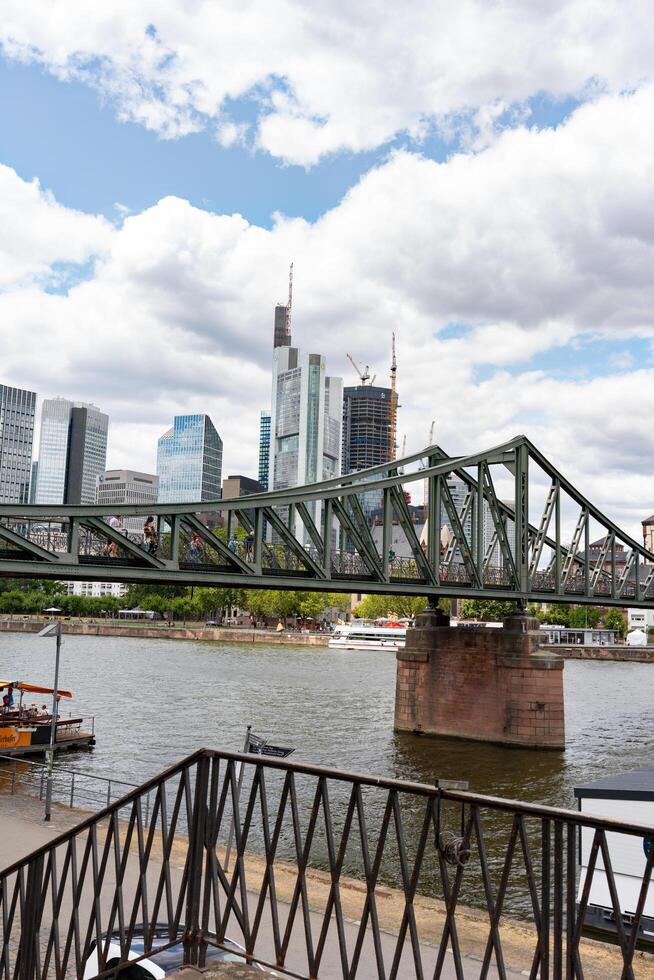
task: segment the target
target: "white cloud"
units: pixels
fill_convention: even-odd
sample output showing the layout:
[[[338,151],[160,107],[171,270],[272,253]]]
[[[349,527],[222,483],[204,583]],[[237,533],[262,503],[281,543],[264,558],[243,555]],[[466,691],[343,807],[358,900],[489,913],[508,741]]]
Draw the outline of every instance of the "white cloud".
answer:
[[[56,238],[43,235],[42,211],[27,208],[25,222],[13,221],[4,248],[32,257],[13,278],[20,284],[0,297],[0,322],[11,325],[3,351],[3,381],[95,402],[111,413],[111,465],[154,466],[155,441],[177,412],[208,411],[225,439],[225,471],[256,473],[258,411],[269,404],[273,304],[285,298],[288,263],[295,260],[294,339],[300,346],[327,353],[330,372],[355,380],[344,355],[349,352],[385,380],[392,330],[397,331],[401,412],[398,432],[408,434],[408,450],[426,444],[431,418],[436,418],[436,439],[452,452],[484,448],[524,431],[597,503],[637,532],[637,519],[654,509],[648,477],[653,450],[654,369],[622,363],[619,372],[577,383],[550,378],[539,366],[538,355],[561,349],[580,367],[594,336],[623,342],[632,337],[654,338],[654,215],[651,204],[651,175],[654,170],[654,130],[642,124],[654,110],[654,88],[646,87],[631,96],[605,97],[581,109],[557,131],[511,130],[474,156],[456,156],[444,165],[402,152],[367,174],[337,207],[313,223],[279,216],[271,230],[251,225],[239,215],[213,215],[171,196],[114,229],[92,217],[78,255],[100,254],[91,276],[62,295],[45,294],[37,280],[67,257],[84,216],[61,208],[37,188],[37,197],[62,220]],[[469,324],[462,338],[439,340],[438,330],[451,321]],[[13,175],[20,199],[32,200],[36,190]]]
[[[420,136],[434,123],[473,130],[471,145],[481,147],[494,134],[498,107],[519,104],[538,93],[587,98],[598,92],[631,90],[652,78],[654,22],[648,0],[566,0],[490,3],[480,0],[412,0],[412,4],[305,0],[204,0],[188,5],[175,0],[117,0],[110,4],[90,4],[75,0],[4,0],[0,40],[8,56],[40,62],[61,79],[82,79],[116,102],[119,117],[136,121],[166,137],[178,137],[220,119],[225,134],[229,134],[223,111],[230,100],[246,96],[256,101],[259,125],[256,140],[260,147],[283,159],[310,166],[324,154],[342,150],[359,151],[378,147],[404,130]]]
[[[56,264],[82,264],[107,250],[113,237],[113,227],[101,217],[88,215],[65,208],[56,202],[51,194],[41,188],[38,180],[24,181],[11,168],[0,165],[0,281],[1,289],[40,279],[55,281],[63,277],[63,272],[57,272]]]

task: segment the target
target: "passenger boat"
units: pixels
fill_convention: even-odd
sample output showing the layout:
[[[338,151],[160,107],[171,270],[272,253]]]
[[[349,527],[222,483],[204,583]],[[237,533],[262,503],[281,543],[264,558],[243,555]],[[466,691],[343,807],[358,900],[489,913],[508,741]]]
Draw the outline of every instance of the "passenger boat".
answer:
[[[583,814],[654,827],[654,766],[648,766],[641,769],[602,778],[575,788],[579,809]],[[607,833],[607,842],[624,932],[629,936],[637,907],[649,849],[654,843],[654,829],[651,836],[640,837],[621,833]],[[618,928],[611,898],[609,883],[600,854],[593,873],[583,927],[585,935],[614,942],[618,942]],[[649,886],[637,937],[637,947],[654,951],[654,887]],[[587,873],[594,831],[582,827],[579,853],[580,871],[577,902],[581,900]]]
[[[394,651],[404,647],[406,638],[406,626],[395,622],[382,625],[374,625],[352,622],[344,625],[335,627],[334,632],[328,644],[328,648],[355,650],[382,649]]]
[[[18,693],[18,704],[3,705],[0,720],[0,755],[9,756],[44,753],[49,747],[51,734],[52,714],[45,704],[40,708],[35,704],[25,704],[25,694],[53,695],[53,689],[20,681],[0,680],[0,695],[7,696],[12,702]],[[90,719],[90,731],[84,730],[85,718],[71,716],[64,718],[58,714],[56,723],[54,747],[56,751],[77,748],[89,748],[95,744],[94,719]],[[57,698],[71,699],[71,691],[57,690]]]

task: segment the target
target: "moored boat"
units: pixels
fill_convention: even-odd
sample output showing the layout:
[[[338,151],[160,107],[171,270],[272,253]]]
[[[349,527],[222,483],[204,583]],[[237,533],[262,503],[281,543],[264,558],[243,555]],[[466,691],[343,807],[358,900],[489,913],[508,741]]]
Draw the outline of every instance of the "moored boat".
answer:
[[[394,651],[404,647],[406,639],[406,626],[395,622],[381,625],[360,623],[354,621],[334,628],[334,632],[328,643],[329,648],[355,650],[382,649]]]
[[[53,695],[53,689],[21,681],[0,680],[0,693],[2,697],[2,713],[0,717],[0,755],[9,756],[44,753],[49,749],[52,723],[52,710],[46,705],[26,704],[25,694]],[[88,748],[95,745],[94,720],[72,715],[63,718],[58,712],[56,721],[54,751],[77,748]],[[57,702],[62,698],[72,699],[71,691],[57,690]],[[18,704],[14,701],[18,694]]]

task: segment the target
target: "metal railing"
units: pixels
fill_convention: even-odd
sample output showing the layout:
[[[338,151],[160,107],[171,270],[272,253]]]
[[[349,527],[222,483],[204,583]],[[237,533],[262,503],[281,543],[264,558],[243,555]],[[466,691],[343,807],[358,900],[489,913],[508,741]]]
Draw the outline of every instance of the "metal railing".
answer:
[[[55,763],[53,774],[52,799],[54,803],[71,808],[97,810],[105,807],[118,800],[130,791],[138,788],[136,784],[113,778],[104,777],[65,767]],[[0,755],[0,795],[5,793],[44,799],[48,767],[45,762],[38,762],[21,757]],[[149,805],[149,800],[146,804],[146,824]]]
[[[636,904],[625,923],[611,857],[617,835],[641,843],[652,834],[651,828],[593,817],[576,812],[257,756],[200,750],[0,874],[0,978],[82,977],[90,953],[95,949],[98,976],[115,975],[125,964],[137,936],[144,958],[159,950],[182,946],[184,963],[202,965],[219,951],[241,943],[245,958],[291,977],[316,978],[324,971],[350,978],[373,971],[380,977],[506,977],[519,933],[526,963],[517,963],[531,978],[579,980],[596,966],[597,946],[582,940],[593,880],[604,875],[617,941],[610,961],[602,948],[601,976],[633,978],[635,950],[654,861],[654,846],[649,848]],[[233,824],[233,863],[226,864],[225,846]],[[578,855],[584,852],[585,874],[578,892]],[[144,799],[152,799],[149,822],[144,815]]]

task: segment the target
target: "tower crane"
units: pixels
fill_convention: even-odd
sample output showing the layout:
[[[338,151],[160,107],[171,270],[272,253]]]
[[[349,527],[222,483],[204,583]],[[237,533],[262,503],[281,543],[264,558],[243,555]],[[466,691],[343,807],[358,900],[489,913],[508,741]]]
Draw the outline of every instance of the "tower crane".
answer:
[[[371,377],[369,373],[369,367],[367,364],[366,366],[363,372],[362,372],[357,364],[348,352],[346,355],[360,378],[363,386],[368,382],[372,385],[375,381],[376,375]]]
[[[391,390],[390,403],[391,401],[390,412],[390,461],[396,459],[396,440],[397,418],[397,400],[396,381],[397,367],[395,345],[395,332],[392,335],[392,356],[390,372]]]

